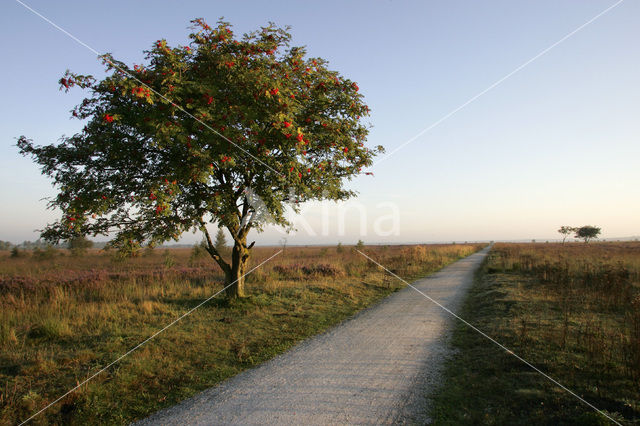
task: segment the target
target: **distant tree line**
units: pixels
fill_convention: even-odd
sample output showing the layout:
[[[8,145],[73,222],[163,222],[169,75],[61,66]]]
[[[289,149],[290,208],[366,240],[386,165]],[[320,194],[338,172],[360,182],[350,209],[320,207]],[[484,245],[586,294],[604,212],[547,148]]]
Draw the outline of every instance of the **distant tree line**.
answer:
[[[94,246],[93,242],[83,237],[76,237],[65,243],[52,245],[40,239],[33,241],[28,241],[26,240],[21,243],[15,244],[9,241],[4,241],[0,240],[0,250],[11,250],[14,248],[25,250],[44,249],[51,247],[57,249],[62,249],[67,248],[72,249],[80,247],[81,248],[89,248]]]
[[[26,240],[21,243],[17,244],[12,243],[8,241],[0,241],[0,250],[12,250],[13,248],[17,248],[27,250],[32,250],[36,248],[41,249],[45,249],[50,245],[45,242],[41,240],[31,241],[26,241]],[[64,246],[59,246],[59,245],[54,248],[64,248]]]
[[[589,225],[579,227],[565,226],[561,226],[558,232],[563,236],[562,243],[564,243],[566,239],[570,234],[575,233],[574,238],[578,239],[582,239],[586,243],[593,239],[596,239],[601,232],[601,228]]]

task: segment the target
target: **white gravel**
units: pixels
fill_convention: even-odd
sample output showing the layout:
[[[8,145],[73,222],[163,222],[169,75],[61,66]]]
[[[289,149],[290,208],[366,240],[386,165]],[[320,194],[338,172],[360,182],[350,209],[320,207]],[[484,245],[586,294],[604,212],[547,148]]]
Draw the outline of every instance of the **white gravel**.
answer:
[[[158,412],[137,424],[183,425],[188,424],[206,425],[219,424],[254,425],[277,424],[420,424],[429,423],[427,396],[437,386],[442,363],[449,350],[446,344],[448,332],[455,319],[413,289],[405,288],[328,331],[310,339],[254,369],[244,372],[177,405]],[[415,281],[413,285],[454,312],[473,279],[473,273],[489,251],[485,249],[457,262],[426,278]]]

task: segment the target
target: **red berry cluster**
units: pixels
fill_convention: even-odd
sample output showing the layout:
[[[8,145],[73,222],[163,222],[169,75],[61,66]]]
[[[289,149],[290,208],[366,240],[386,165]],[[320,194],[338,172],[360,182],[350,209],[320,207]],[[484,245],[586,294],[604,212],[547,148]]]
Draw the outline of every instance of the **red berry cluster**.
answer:
[[[150,97],[151,93],[150,89],[141,86],[132,88],[131,93],[140,98],[146,97]]]

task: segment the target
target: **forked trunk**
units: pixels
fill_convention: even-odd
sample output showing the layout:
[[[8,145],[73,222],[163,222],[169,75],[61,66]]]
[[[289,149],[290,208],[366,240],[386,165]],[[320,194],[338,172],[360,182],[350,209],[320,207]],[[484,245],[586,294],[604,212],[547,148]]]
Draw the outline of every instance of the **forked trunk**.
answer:
[[[231,264],[227,263],[221,256],[220,249],[216,248],[212,241],[209,233],[204,225],[201,228],[205,236],[206,242],[206,248],[210,255],[218,264],[225,274],[225,282],[224,286],[227,299],[233,299],[245,297],[245,275],[247,272],[247,263],[253,243],[247,246],[246,241],[246,236],[249,228],[245,228],[239,237],[234,237],[234,244],[231,255]],[[238,235],[235,229],[230,229],[233,235]]]
[[[229,299],[233,299],[245,297],[245,278],[247,262],[249,255],[249,250],[242,246],[245,245],[235,242],[232,253],[231,266],[230,270],[225,275],[225,287],[227,287],[225,291],[226,297]]]

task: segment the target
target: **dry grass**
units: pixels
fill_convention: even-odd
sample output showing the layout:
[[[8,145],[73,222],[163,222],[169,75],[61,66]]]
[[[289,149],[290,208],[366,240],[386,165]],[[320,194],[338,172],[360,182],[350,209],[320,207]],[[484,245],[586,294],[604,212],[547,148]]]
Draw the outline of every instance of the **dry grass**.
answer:
[[[8,253],[0,253],[0,424],[12,424],[26,418],[182,314],[222,288],[222,275],[210,259],[195,255],[191,249],[159,249],[130,260],[120,262],[109,253],[93,250],[83,257],[71,257],[62,252],[52,257],[32,256],[10,258]],[[401,283],[388,277],[376,266],[346,246],[339,254],[334,247],[292,247],[247,277],[248,298],[231,303],[215,298],[170,329],[36,418],[34,424],[127,423],[187,397],[283,351],[300,340],[323,330],[398,289]],[[365,247],[366,252],[399,275],[409,280],[429,273],[478,249],[475,245]],[[255,266],[276,252],[278,248],[260,247],[254,249],[252,262]]]
[[[625,424],[640,423],[640,264],[640,243],[557,244],[496,244],[489,257],[485,271],[471,291],[462,313],[463,317],[619,421]],[[454,346],[461,350],[448,366],[446,384],[435,400],[440,424],[608,424],[608,420],[466,327],[460,326],[454,334]]]

